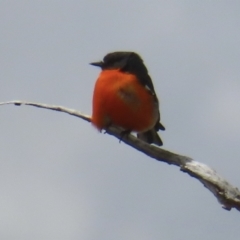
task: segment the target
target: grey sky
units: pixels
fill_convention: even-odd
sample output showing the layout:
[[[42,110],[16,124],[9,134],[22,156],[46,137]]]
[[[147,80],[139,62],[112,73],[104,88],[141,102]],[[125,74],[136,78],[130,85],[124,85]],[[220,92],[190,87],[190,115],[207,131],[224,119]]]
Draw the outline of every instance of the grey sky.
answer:
[[[162,121],[166,128],[165,132],[161,134],[165,149],[187,155],[214,168],[233,184],[240,187],[240,66],[240,1],[163,1],[159,0],[83,1],[57,1],[51,0],[33,1],[1,0],[0,5],[0,101],[14,100],[19,99],[67,106],[91,115],[91,101],[94,84],[100,70],[91,66],[88,62],[100,60],[106,53],[117,50],[129,50],[138,52],[144,59],[154,83],[156,91],[160,98]],[[157,162],[134,150],[110,136],[98,133],[92,126],[85,122],[65,114],[29,107],[1,106],[0,111],[0,239],[8,240],[17,239],[56,239],[153,240],[157,239],[232,240],[240,235],[240,222],[239,213],[235,209],[230,212],[224,211],[210,192],[194,179],[179,171],[176,167]]]

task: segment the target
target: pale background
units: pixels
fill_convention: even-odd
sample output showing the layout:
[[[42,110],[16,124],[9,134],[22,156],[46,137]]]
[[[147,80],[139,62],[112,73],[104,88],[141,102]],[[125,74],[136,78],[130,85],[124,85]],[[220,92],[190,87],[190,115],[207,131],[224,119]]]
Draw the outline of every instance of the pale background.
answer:
[[[178,0],[174,1],[148,0],[123,0],[119,1],[89,0],[57,0],[28,1],[24,0],[0,0],[0,101],[15,100],[24,100],[61,105],[79,110],[87,114],[91,114],[91,100],[94,83],[100,70],[87,64],[92,61],[101,60],[106,53],[117,50],[129,50],[138,52],[144,59],[154,83],[161,102],[162,121],[166,128],[165,132],[161,134],[166,149],[189,156],[214,168],[234,185],[240,188],[240,1],[218,1]],[[177,168],[151,159],[108,135],[100,134],[89,124],[77,118],[61,113],[24,106],[18,107],[9,105],[0,107],[0,240],[80,239],[87,240],[153,240],[157,239],[166,240],[229,240],[238,239],[240,235],[240,213],[235,210],[229,212],[222,209],[213,195],[196,180],[181,172]]]

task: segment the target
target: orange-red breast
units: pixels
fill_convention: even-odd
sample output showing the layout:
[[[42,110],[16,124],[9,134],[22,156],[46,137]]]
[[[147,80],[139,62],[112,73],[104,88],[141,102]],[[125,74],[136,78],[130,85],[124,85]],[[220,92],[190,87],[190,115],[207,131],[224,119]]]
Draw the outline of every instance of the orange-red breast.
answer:
[[[148,143],[153,143],[160,146],[163,144],[157,132],[159,130],[166,130],[160,122],[159,102],[155,92],[153,84],[147,69],[139,55],[133,52],[114,52],[108,54],[104,57],[103,61],[91,63],[90,64],[101,68],[102,70],[95,84],[92,106],[93,108],[91,121],[94,126],[101,131],[101,130],[110,126],[111,125],[115,125],[124,129],[124,132],[137,132],[137,137],[142,140]]]

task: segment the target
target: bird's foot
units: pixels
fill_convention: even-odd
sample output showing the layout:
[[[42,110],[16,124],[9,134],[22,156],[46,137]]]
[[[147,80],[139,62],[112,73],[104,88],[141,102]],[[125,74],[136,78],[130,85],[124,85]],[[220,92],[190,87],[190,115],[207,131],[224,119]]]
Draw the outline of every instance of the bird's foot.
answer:
[[[123,138],[128,136],[131,132],[131,130],[124,130],[122,131],[121,131],[120,135],[119,144],[121,142]]]

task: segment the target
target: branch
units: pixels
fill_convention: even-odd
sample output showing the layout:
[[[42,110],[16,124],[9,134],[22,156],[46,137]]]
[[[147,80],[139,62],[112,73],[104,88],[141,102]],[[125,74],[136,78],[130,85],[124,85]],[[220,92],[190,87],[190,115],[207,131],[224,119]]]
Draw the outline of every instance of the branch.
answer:
[[[132,135],[122,138],[120,129],[116,127],[109,127],[106,131],[107,134],[114,136],[125,143],[153,158],[159,161],[178,166],[180,170],[187,173],[191,176],[197,179],[208,189],[213,193],[223,208],[227,210],[231,210],[231,208],[235,208],[240,212],[240,191],[235,187],[234,187],[223,178],[214,170],[202,163],[195,161],[191,158],[174,153],[168,151],[153,145],[150,145],[140,140]],[[63,112],[67,113],[76,117],[78,117],[86,121],[91,122],[91,117],[73,109],[68,108],[60,106],[37,103],[21,101],[10,101],[0,103],[2,105],[13,104],[17,106],[24,105],[28,105],[41,108]]]

